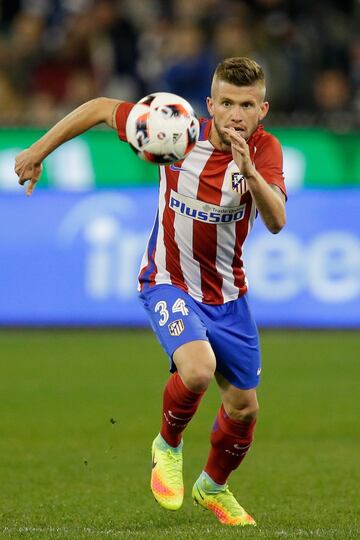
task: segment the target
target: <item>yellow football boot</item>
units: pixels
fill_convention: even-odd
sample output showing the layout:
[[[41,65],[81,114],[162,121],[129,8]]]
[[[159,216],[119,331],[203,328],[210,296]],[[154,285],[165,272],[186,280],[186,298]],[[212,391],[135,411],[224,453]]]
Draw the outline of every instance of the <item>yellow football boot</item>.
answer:
[[[151,490],[157,502],[164,508],[170,510],[177,510],[182,506],[183,502],[184,492],[182,468],[183,464],[182,453],[182,442],[176,450],[169,446],[159,434],[152,443],[152,459]]]
[[[256,526],[255,520],[243,509],[229,490],[226,484],[222,490],[214,490],[210,481],[209,483],[203,473],[194,485],[192,492],[192,496],[196,505],[200,505],[206,509],[211,511],[222,524],[236,526],[247,526],[249,525]]]

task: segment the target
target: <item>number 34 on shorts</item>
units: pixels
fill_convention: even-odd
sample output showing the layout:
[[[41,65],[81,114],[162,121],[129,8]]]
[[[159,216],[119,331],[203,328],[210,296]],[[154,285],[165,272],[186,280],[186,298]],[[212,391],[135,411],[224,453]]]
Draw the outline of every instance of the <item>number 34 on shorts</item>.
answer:
[[[156,303],[154,310],[155,312],[159,312],[160,317],[158,323],[162,327],[168,322],[169,318],[169,312],[167,302],[163,300],[161,300]],[[186,316],[190,313],[186,306],[185,301],[181,298],[177,298],[173,304],[171,308],[171,312],[175,314],[176,313],[180,313],[184,316]],[[171,334],[171,330],[169,327],[170,332]]]

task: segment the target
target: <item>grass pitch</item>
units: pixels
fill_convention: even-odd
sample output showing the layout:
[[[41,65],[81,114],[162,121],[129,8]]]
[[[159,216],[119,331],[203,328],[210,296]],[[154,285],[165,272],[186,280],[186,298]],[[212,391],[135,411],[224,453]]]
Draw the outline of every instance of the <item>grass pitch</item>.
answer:
[[[253,448],[240,468],[232,477],[230,487],[258,523],[256,530],[223,527],[207,512],[192,505],[190,494],[192,485],[207,457],[209,433],[219,402],[215,384],[208,391],[196,416],[186,432],[184,452],[186,497],[183,508],[177,512],[166,512],[155,503],[149,490],[150,452],[151,442],[159,427],[162,388],[167,376],[167,360],[153,336],[145,331],[0,331],[0,538],[65,539],[129,538],[150,539],[203,539],[224,538],[297,539],[307,538],[345,540],[360,538],[359,513],[359,415],[360,337],[357,333],[323,332],[262,332],[263,372],[259,394],[261,409]]]

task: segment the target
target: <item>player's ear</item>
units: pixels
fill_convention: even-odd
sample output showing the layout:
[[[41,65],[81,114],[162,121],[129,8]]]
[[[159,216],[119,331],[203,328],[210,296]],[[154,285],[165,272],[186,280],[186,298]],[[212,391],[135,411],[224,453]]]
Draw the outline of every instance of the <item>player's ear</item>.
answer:
[[[214,114],[213,111],[213,101],[211,97],[207,97],[207,108],[209,113],[212,118]]]
[[[265,101],[266,102],[262,102],[262,103],[260,106],[260,111],[259,119],[260,121],[264,119],[266,116],[269,110],[269,102]]]

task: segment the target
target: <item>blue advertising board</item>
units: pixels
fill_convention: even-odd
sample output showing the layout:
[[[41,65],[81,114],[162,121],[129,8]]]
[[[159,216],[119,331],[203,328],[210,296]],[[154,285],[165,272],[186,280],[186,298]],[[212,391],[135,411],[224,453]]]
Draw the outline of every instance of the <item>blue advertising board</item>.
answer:
[[[137,272],[155,214],[157,195],[155,188],[128,189],[74,193],[37,191],[30,199],[18,194],[0,194],[0,325],[109,325],[140,326],[149,324],[137,297]],[[316,191],[308,190],[292,194],[287,204],[288,220],[286,228],[279,235],[271,235],[258,219],[245,247],[244,254],[245,266],[250,285],[249,296],[259,326],[355,328],[360,326],[360,191]]]

